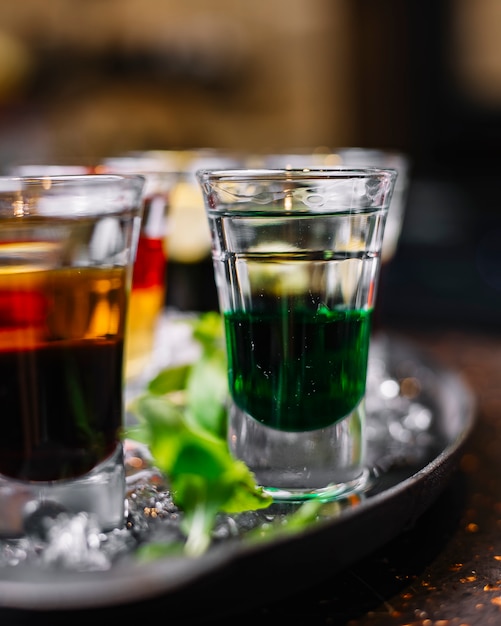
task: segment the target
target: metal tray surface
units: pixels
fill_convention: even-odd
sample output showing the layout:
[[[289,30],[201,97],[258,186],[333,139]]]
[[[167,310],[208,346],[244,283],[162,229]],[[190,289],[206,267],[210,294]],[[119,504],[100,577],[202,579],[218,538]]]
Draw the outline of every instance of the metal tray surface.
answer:
[[[413,400],[432,418],[419,440],[396,441],[390,436],[373,435],[368,447],[372,476],[365,493],[338,506],[326,505],[319,520],[297,532],[279,533],[263,541],[247,541],[245,537],[216,543],[202,556],[195,558],[179,556],[162,557],[143,564],[132,557],[120,560],[106,571],[74,571],[13,566],[0,566],[0,621],[7,624],[9,618],[21,623],[32,618],[54,624],[68,620],[78,610],[80,616],[98,614],[102,617],[131,617],[135,611],[179,610],[187,618],[234,610],[251,600],[249,589],[273,587],[275,597],[301,588],[345,568],[381,546],[412,525],[435,500],[454,473],[475,422],[475,401],[469,389],[457,374],[439,365],[412,345],[391,337],[384,338],[384,358],[387,369],[398,381],[408,378],[418,391]],[[194,601],[201,593],[204,603]]]

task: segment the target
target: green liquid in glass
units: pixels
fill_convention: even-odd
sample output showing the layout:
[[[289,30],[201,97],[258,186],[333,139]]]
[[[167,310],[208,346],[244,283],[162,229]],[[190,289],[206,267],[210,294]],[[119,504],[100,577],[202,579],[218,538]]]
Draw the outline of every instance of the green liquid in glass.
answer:
[[[228,312],[224,313],[228,354],[230,391],[237,406],[265,425],[282,431],[301,432],[327,427],[346,417],[358,404],[365,392],[372,310],[332,309],[321,307],[314,311],[295,306],[274,311],[258,312]]]

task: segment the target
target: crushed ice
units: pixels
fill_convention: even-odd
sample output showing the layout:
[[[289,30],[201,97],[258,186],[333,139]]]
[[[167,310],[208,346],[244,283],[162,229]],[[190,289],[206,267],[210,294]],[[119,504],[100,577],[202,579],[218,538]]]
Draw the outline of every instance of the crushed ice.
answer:
[[[125,522],[122,528],[106,532],[100,530],[94,516],[88,513],[69,514],[57,505],[47,504],[31,512],[25,520],[25,536],[13,539],[0,539],[0,567],[13,567],[24,564],[34,568],[50,568],[75,571],[103,571],[112,568],[116,563],[133,558],[135,549],[147,542],[158,542],[174,544],[184,543],[186,539],[180,528],[182,514],[176,506],[159,472],[154,468],[143,468],[128,475]],[[262,519],[253,511],[236,516],[220,515],[213,530],[213,543],[235,539],[262,523]],[[140,454],[137,450],[132,452],[128,454]]]
[[[34,511],[25,522],[26,535],[16,539],[0,539],[0,569],[24,564],[37,568],[54,568],[66,570],[87,571],[108,570],[120,561],[133,558],[134,552],[140,545],[152,541],[177,543],[186,541],[181,529],[182,514],[175,505],[162,475],[153,467],[147,450],[134,442],[134,447],[126,451],[126,459],[132,457],[142,463],[128,466],[125,524],[123,528],[101,533],[93,516],[86,513],[71,515],[63,510],[47,508]],[[429,408],[419,401],[419,395],[401,393],[401,384],[386,368],[387,355],[384,346],[374,341],[370,359],[367,386],[367,427],[370,443],[378,461],[378,471],[388,471],[398,457],[405,457],[410,464],[414,457],[427,454],[431,436],[430,429],[433,416]],[[263,528],[278,518],[269,511],[250,512],[234,516],[219,516],[213,532],[213,543],[237,539],[257,527]],[[384,444],[384,455],[378,445]],[[424,376],[420,371],[418,380]]]

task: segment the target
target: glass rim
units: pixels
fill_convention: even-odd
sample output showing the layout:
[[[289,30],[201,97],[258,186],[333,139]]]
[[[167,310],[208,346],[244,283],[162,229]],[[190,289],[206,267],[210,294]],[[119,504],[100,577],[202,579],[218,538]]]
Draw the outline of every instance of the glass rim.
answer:
[[[106,175],[90,174],[83,175],[25,176],[0,176],[0,222],[11,219],[20,220],[29,220],[41,218],[62,219],[84,219],[107,215],[124,214],[128,212],[141,213],[143,209],[143,194],[145,179],[143,175]]]
[[[156,177],[174,181],[183,171],[176,169],[171,169],[167,167],[159,161],[143,161],[140,159],[126,157],[107,160],[101,160],[98,164],[94,166],[94,173],[97,175],[131,175],[138,174],[147,178]]]
[[[31,186],[43,186],[49,184],[63,187],[80,186],[83,184],[111,185],[122,182],[128,182],[138,185],[144,185],[145,177],[143,174],[104,174],[90,173],[88,174],[48,174],[26,175],[0,175],[0,193],[11,191],[15,189],[23,188],[27,188]]]
[[[367,167],[380,167],[385,168],[388,166],[377,163],[372,163],[367,159],[371,157],[380,158],[397,158],[408,163],[410,160],[410,156],[406,151],[396,148],[371,147],[355,144],[351,145],[347,144],[342,144],[338,146],[329,147],[325,146],[313,147],[298,147],[284,150],[280,149],[262,152],[258,151],[255,153],[249,152],[250,156],[279,158],[284,157],[303,157],[307,158],[316,157],[336,157],[340,159],[347,155],[364,157]],[[344,165],[350,167],[357,167],[353,163],[347,164],[333,162],[331,163],[325,163],[324,167],[334,167]]]
[[[97,173],[91,172],[93,173],[46,173],[19,175],[0,175],[0,180],[48,180],[73,181],[78,179],[83,180],[98,180],[102,181],[106,179],[112,180],[123,179],[144,179],[144,175],[141,173],[137,173],[129,172],[125,173],[115,172]]]
[[[335,166],[315,166],[300,168],[296,167],[290,168],[261,168],[201,169],[197,170],[196,175],[199,180],[205,182],[209,181],[214,182],[218,181],[225,182],[273,181],[312,180],[340,180],[354,178],[362,179],[369,177],[396,179],[398,175],[398,170],[394,168],[370,167],[358,167],[337,165]]]

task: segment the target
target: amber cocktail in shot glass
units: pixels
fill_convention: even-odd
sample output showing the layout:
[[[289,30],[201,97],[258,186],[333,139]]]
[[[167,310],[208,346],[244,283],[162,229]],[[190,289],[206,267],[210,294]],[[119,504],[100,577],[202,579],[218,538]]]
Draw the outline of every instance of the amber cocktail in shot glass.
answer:
[[[0,177],[0,394],[2,409],[0,448],[0,536],[22,536],[27,518],[43,509],[72,513],[85,512],[93,515],[102,530],[122,527],[124,523],[125,477],[122,442],[124,377],[123,372],[124,341],[133,265],[141,219],[143,178],[138,176],[48,176]]]

